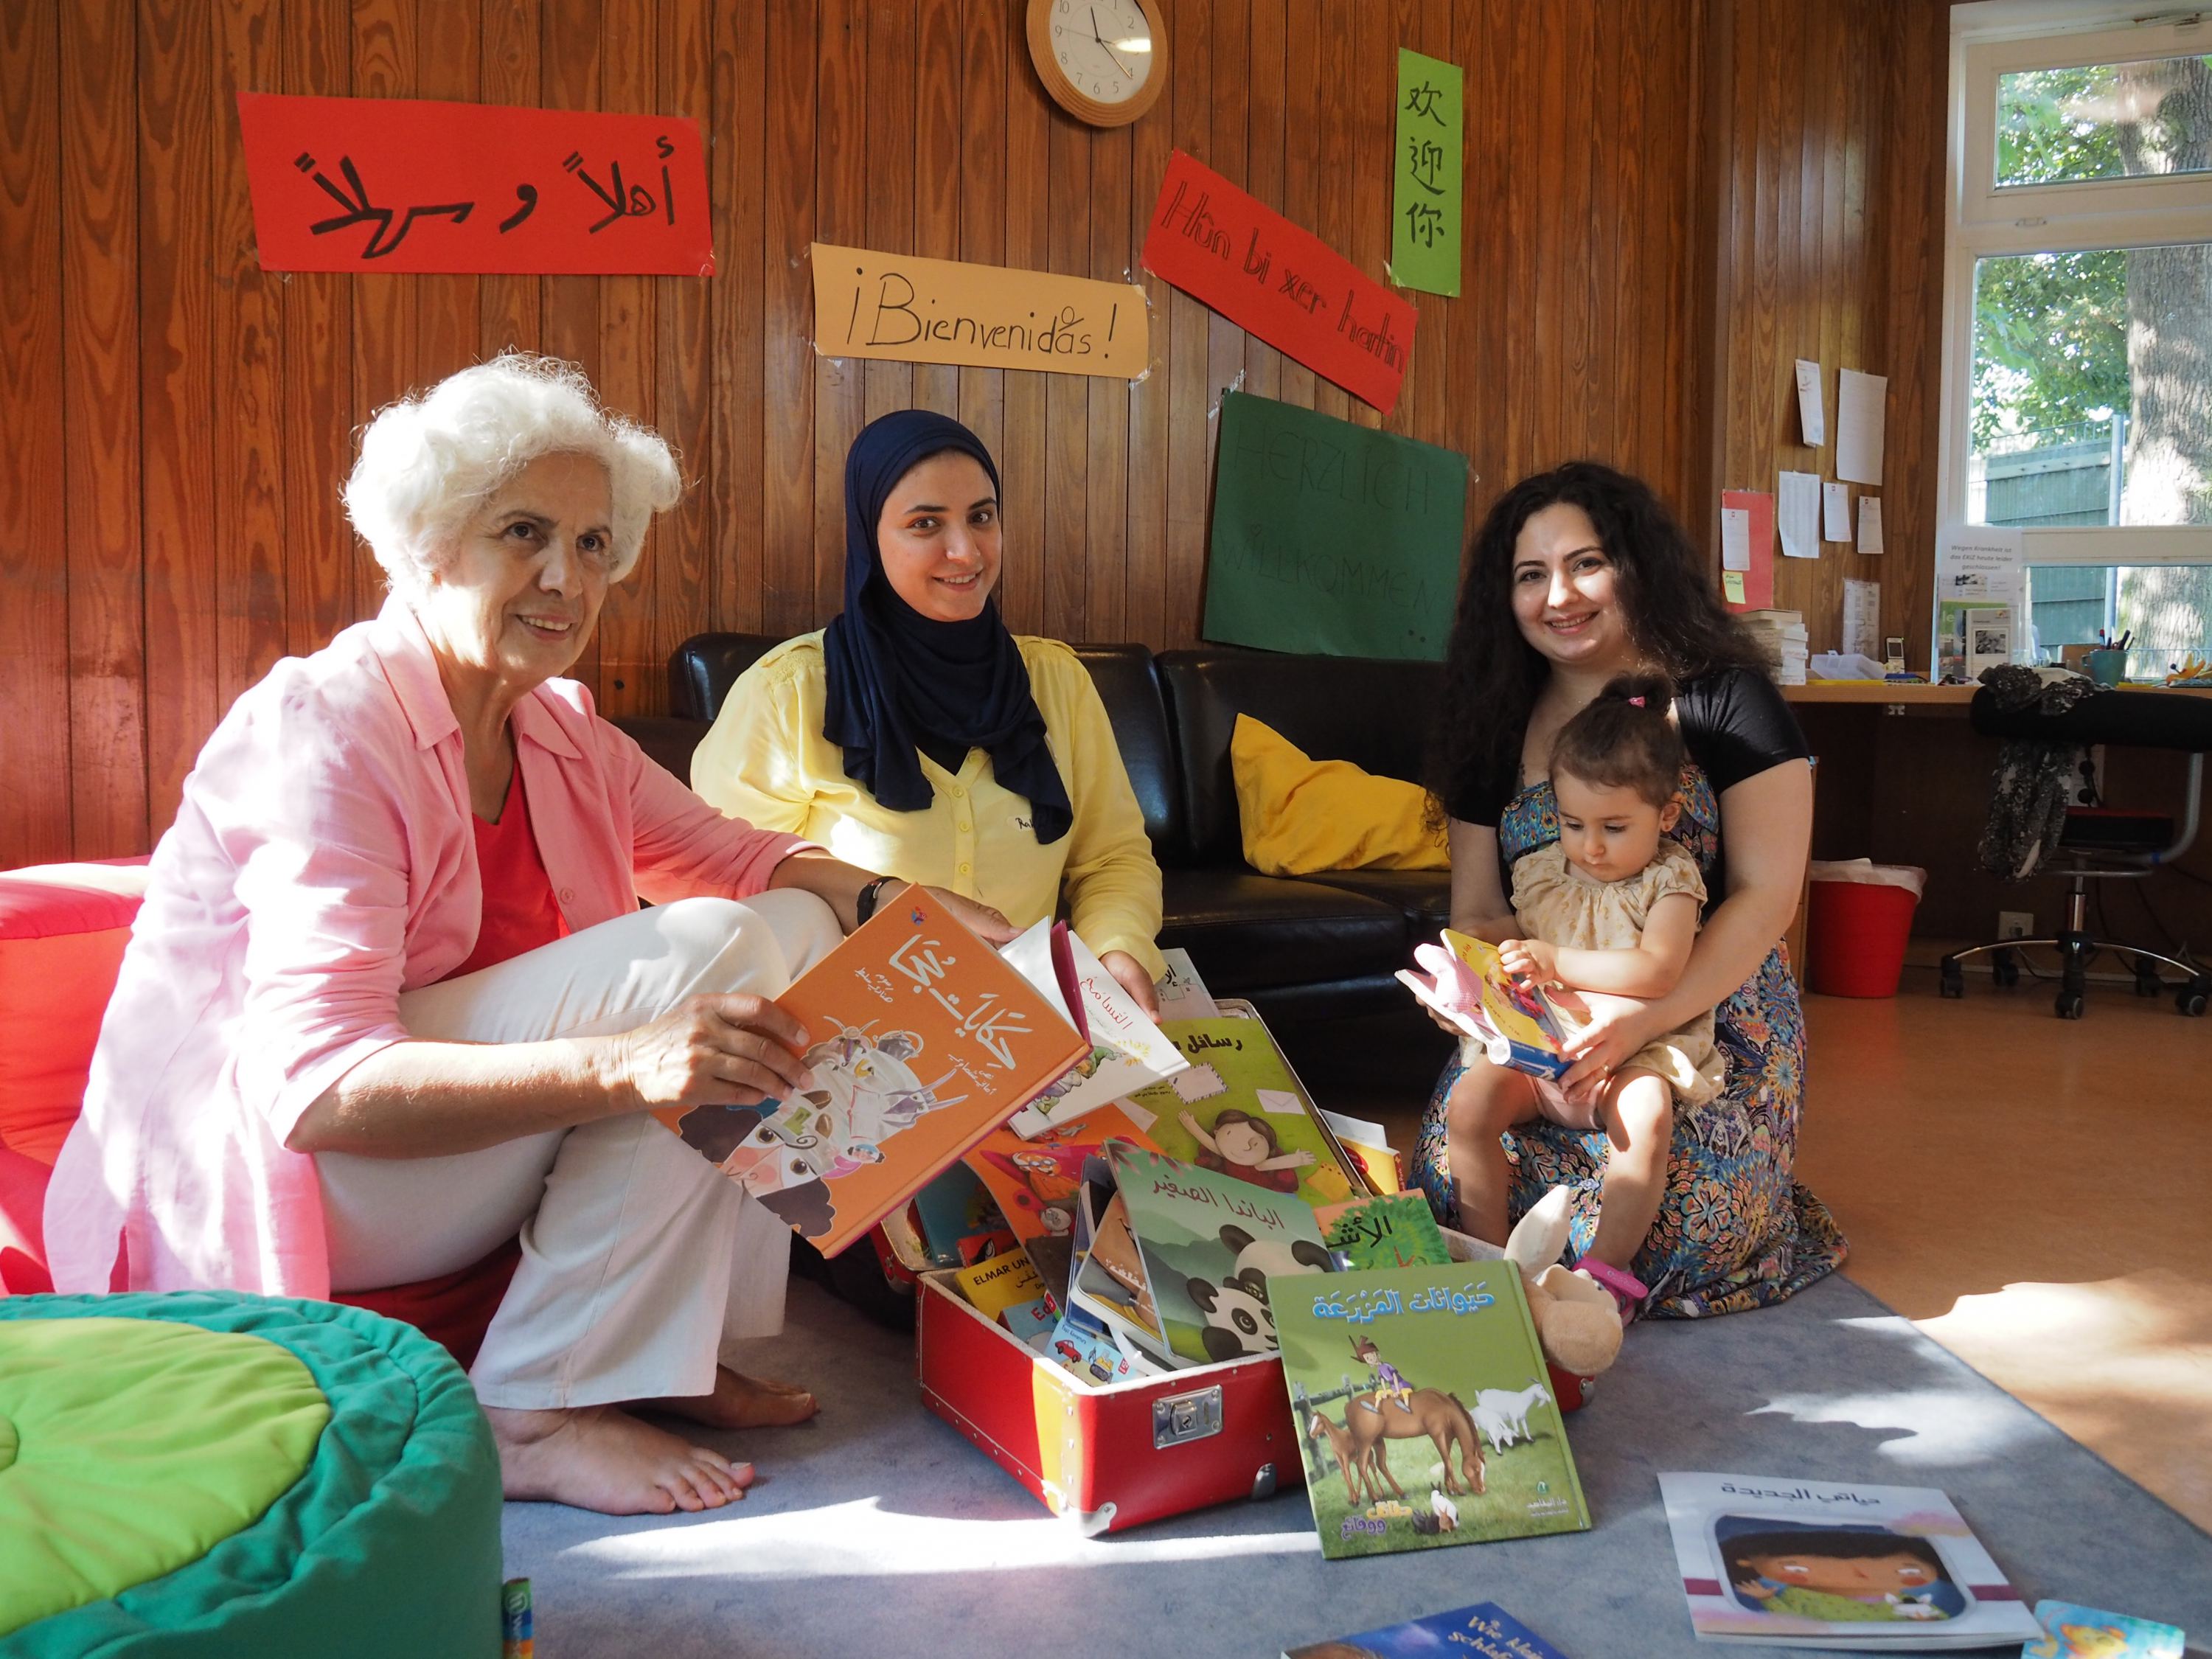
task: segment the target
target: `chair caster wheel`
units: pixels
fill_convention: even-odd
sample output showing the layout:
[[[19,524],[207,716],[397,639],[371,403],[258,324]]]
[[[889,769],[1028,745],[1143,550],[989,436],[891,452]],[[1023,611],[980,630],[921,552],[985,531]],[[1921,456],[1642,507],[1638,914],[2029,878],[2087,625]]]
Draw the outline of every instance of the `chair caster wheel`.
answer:
[[[2154,998],[2162,994],[2166,988],[2155,972],[2138,972],[2135,977],[2135,994],[2140,998]]]
[[[2208,1004],[2207,991],[2193,984],[2183,988],[2175,994],[2175,1005],[2178,1012],[2185,1017],[2201,1018],[2206,1013]]]
[[[2055,1000],[2055,1012],[2057,1017],[2063,1019],[2081,1019],[2083,1016],[2085,1006],[2083,994],[2078,992],[2061,991]]]
[[[2016,987],[2020,979],[2020,968],[2013,951],[2007,948],[1990,951],[1990,969],[1992,984],[2001,987]]]
[[[1946,957],[1939,963],[1939,991],[1942,998],[1955,1000],[1964,996],[1964,984],[1961,967],[1956,959]]]

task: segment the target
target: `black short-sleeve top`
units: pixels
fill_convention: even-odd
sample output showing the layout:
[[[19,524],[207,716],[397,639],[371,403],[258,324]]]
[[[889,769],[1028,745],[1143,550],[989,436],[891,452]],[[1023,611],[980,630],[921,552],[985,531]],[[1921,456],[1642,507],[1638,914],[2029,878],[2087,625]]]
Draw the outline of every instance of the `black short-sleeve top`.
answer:
[[[1674,709],[1690,762],[1702,772],[1715,798],[1737,783],[1790,761],[1807,759],[1811,751],[1788,703],[1765,673],[1753,669],[1731,667],[1717,670],[1684,683],[1677,690]],[[1452,818],[1495,829],[1520,789],[1517,744],[1514,762],[1498,769],[1469,773],[1443,804]],[[1725,891],[1717,871],[1706,872],[1712,902],[1717,902]]]

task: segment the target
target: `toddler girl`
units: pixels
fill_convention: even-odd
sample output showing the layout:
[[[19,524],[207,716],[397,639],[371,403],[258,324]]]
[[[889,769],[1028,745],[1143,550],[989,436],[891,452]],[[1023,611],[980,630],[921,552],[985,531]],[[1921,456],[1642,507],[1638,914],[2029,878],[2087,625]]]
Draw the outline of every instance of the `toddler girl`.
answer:
[[[1513,868],[1511,901],[1522,937],[1501,943],[1503,966],[1574,1012],[1583,990],[1650,1000],[1671,992],[1689,957],[1706,892],[1689,852],[1667,836],[1681,811],[1677,790],[1686,751],[1670,715],[1672,687],[1656,673],[1617,677],[1559,732],[1548,762],[1560,839],[1522,858]],[[1601,1128],[1610,1140],[1595,1238],[1579,1266],[1612,1290],[1628,1317],[1649,1291],[1628,1270],[1656,1214],[1663,1193],[1674,1107],[1703,1105],[1718,1093],[1724,1076],[1710,1012],[1646,1045],[1585,1099],[1570,1100],[1558,1085],[1492,1064],[1476,1044],[1465,1047],[1465,1069],[1448,1099],[1448,1157],[1463,1229],[1498,1244],[1506,1238],[1509,1166],[1499,1137],[1508,1127],[1542,1118],[1578,1129]]]

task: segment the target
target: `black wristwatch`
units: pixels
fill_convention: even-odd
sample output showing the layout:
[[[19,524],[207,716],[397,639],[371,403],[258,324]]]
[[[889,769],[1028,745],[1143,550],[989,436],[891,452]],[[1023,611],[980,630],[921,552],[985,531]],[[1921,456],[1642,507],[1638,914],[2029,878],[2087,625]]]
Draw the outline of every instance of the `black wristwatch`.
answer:
[[[896,878],[890,876],[879,876],[864,885],[859,891],[855,905],[856,927],[866,924],[875,913],[880,891]]]

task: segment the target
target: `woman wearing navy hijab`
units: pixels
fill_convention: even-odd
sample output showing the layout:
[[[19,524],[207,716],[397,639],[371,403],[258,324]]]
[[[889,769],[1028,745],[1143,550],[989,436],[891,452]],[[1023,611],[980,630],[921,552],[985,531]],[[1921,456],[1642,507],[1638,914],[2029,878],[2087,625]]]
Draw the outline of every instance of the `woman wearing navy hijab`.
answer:
[[[758,826],[805,835],[854,864],[972,897],[1023,928],[1066,907],[1073,931],[1148,1011],[1164,965],[1154,942],[1162,915],[1160,876],[1104,708],[1085,667],[1064,643],[1009,633],[994,600],[1003,555],[997,467],[979,438],[953,418],[916,409],[872,422],[854,440],[846,464],[847,540],[844,610],[823,631],[792,640],[764,656],[737,682],[692,763],[694,789],[725,812]]]

